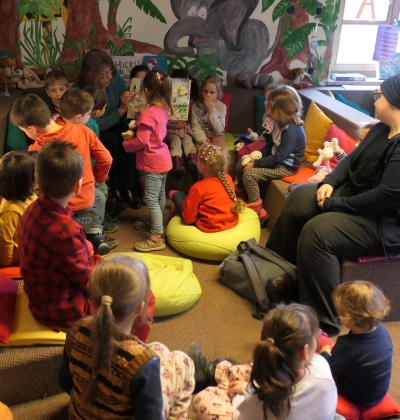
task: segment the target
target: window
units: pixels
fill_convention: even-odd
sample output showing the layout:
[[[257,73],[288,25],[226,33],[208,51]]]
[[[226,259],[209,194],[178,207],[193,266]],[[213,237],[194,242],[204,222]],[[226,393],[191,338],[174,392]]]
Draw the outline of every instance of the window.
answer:
[[[351,71],[362,72],[369,76],[375,76],[376,62],[372,60],[375,44],[378,25],[383,24],[390,24],[399,19],[400,0],[342,0],[337,29],[337,33],[334,40],[331,71]],[[400,42],[398,46],[398,51],[400,51]]]

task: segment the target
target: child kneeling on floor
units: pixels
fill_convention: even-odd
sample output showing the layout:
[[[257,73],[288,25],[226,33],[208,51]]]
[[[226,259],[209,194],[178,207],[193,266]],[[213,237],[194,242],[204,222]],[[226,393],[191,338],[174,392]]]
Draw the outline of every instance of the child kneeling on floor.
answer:
[[[61,388],[71,395],[69,410],[69,418],[99,418],[103,419],[130,418],[141,420],[186,419],[194,386],[194,364],[187,355],[179,351],[170,351],[160,343],[145,344],[131,333],[135,319],[145,318],[150,283],[148,270],[142,261],[125,256],[117,255],[99,265],[93,272],[91,299],[95,307],[93,316],[83,318],[72,327],[67,336],[63,358],[60,364],[58,377]]]
[[[387,299],[379,289],[367,280],[341,283],[332,295],[333,301],[341,322],[346,327],[350,329],[349,334],[338,337],[336,344],[332,346],[326,345],[320,350],[320,354],[327,359],[336,382],[339,394],[355,404],[371,406],[378,404],[384,397],[389,389],[392,366],[393,345],[389,333],[381,321],[389,313],[389,303]]]
[[[203,179],[195,183],[190,189],[188,194],[172,190],[170,193],[170,197],[173,201],[179,214],[185,223],[190,224],[195,223],[198,229],[204,232],[217,232],[226,230],[236,226],[239,218],[239,212],[243,212],[244,206],[244,202],[236,197],[233,180],[226,172],[228,164],[228,151],[218,146],[208,144],[203,147],[199,153],[199,159],[197,164],[198,170],[203,175]]]
[[[240,160],[236,167],[238,182],[237,186],[239,190],[245,187],[248,198],[247,207],[251,208],[258,213],[261,224],[268,218],[268,214],[263,208],[260,193],[259,182],[278,179],[295,174],[300,167],[305,153],[305,134],[302,126],[303,122],[300,117],[302,110],[302,102],[300,97],[296,90],[289,86],[284,85],[274,88],[266,100],[268,113],[274,122],[271,134],[264,134],[268,143],[259,151],[262,153],[262,158],[249,162],[246,166],[242,167]]]

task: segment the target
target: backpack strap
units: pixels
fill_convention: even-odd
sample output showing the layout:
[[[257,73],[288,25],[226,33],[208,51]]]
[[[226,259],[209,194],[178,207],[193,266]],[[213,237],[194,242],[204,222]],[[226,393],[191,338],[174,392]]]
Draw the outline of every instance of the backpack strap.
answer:
[[[263,311],[268,312],[269,310],[269,299],[267,293],[265,289],[259,273],[254,263],[248,255],[245,254],[241,254],[237,257],[242,260],[245,266],[250,279],[254,289],[256,296],[258,302]]]

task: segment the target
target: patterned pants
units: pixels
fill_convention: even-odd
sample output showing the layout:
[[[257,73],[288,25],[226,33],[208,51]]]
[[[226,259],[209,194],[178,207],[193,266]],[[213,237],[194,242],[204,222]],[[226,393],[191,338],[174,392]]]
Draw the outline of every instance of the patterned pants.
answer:
[[[283,165],[279,165],[274,168],[252,168],[243,173],[241,162],[239,161],[236,166],[236,171],[238,182],[238,187],[241,188],[245,187],[248,197],[248,202],[250,203],[257,202],[260,198],[260,191],[258,183],[262,181],[267,181],[276,179],[280,179],[287,176],[294,174]]]
[[[163,410],[164,420],[186,419],[193,391],[195,386],[194,373],[194,363],[186,354],[180,351],[170,351],[165,345],[155,342],[147,345],[160,357],[161,373],[161,379],[163,403]]]
[[[199,420],[233,420],[233,415],[231,399],[227,392],[229,383],[237,380],[247,382],[249,381],[251,370],[251,366],[247,364],[245,365],[233,365],[227,361],[223,361],[216,366],[215,378],[218,385],[217,387],[209,387],[197,394],[193,400],[193,408]]]

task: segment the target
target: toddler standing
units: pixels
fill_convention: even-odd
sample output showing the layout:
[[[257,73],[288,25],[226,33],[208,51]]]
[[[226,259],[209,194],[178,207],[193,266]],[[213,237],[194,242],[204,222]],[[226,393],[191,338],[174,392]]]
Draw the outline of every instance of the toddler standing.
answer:
[[[168,108],[172,113],[171,90],[171,80],[169,76],[158,71],[151,71],[143,78],[143,92],[149,107],[142,111],[136,123],[137,129],[135,138],[122,144],[127,153],[136,152],[136,169],[144,171],[145,181],[145,196],[146,204],[150,212],[150,222],[136,222],[135,226],[138,230],[151,231],[148,240],[134,244],[134,248],[139,251],[146,252],[156,250],[161,250],[165,248],[163,221],[163,211],[165,207],[165,188],[167,172],[172,168],[172,162],[168,147],[163,141],[166,135],[168,118]]]
[[[364,281],[356,281],[341,283],[332,294],[333,300],[336,310],[343,325],[351,330],[348,334],[338,337],[336,344],[332,347],[328,345],[321,349],[321,355],[327,359],[333,375],[336,379],[338,392],[350,401],[358,405],[375,405],[381,401],[388,391],[390,383],[392,364],[393,345],[389,333],[381,321],[389,313],[389,302],[380,290],[370,282]]]
[[[220,100],[223,96],[221,79],[216,75],[209,75],[202,80],[199,93],[199,98],[194,104],[192,108],[191,119],[191,125],[194,139],[198,144],[203,145],[210,143],[222,147],[226,148],[226,144],[224,136],[225,128],[226,106]]]

